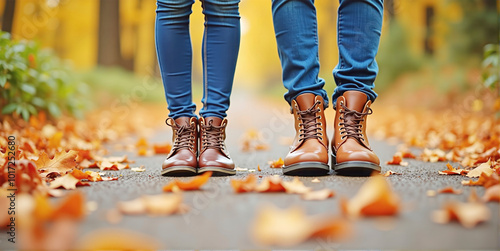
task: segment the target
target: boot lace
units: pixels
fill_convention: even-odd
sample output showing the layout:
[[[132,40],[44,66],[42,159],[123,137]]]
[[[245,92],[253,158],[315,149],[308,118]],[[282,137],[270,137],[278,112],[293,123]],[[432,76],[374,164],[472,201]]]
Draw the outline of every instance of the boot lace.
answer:
[[[223,132],[224,126],[217,126],[213,125],[212,120],[210,120],[207,125],[201,125],[202,129],[202,149],[211,148],[223,150],[224,148],[224,143]]]
[[[166,120],[166,124],[176,131],[176,135],[177,135],[175,139],[172,151],[176,150],[177,149],[182,149],[182,148],[191,150],[192,151],[194,150],[195,136],[194,137],[195,131],[195,126],[191,125],[180,125],[176,123],[173,119],[170,118]]]
[[[351,137],[359,141],[365,141],[363,134],[361,121],[363,123],[365,116],[370,115],[373,113],[371,108],[368,108],[366,113],[359,112],[348,108],[341,101],[341,106],[342,108],[340,112],[341,114],[339,119],[344,122],[339,122],[341,138],[342,140],[348,137]]]
[[[321,111],[318,105],[322,103],[318,100],[314,105],[306,110],[302,111],[297,109],[298,116],[301,121],[299,124],[300,129],[299,130],[299,142],[308,139],[318,139],[323,140],[323,133],[318,130],[322,129],[319,127],[322,123],[317,121],[317,119],[321,119],[321,116],[317,113]]]

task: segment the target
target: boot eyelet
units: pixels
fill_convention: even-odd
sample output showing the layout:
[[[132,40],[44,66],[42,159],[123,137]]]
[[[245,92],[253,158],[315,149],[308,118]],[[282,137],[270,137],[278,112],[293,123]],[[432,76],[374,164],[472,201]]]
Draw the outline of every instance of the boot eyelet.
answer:
[[[318,119],[322,119],[322,117],[323,116],[319,115]]]
[[[340,104],[343,105],[345,103],[342,101],[340,101]]]
[[[344,140],[346,136],[345,135],[341,137],[341,140]]]
[[[321,137],[318,138],[321,140],[323,140],[323,138]]]
[[[340,123],[336,124],[340,127],[341,126]]]

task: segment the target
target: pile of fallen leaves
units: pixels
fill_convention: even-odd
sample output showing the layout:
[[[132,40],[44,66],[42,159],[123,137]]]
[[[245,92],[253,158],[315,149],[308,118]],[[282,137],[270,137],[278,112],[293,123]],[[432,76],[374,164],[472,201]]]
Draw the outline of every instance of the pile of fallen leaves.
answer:
[[[494,162],[500,159],[500,121],[492,115],[452,110],[442,110],[408,111],[402,108],[394,107],[378,107],[369,123],[370,135],[385,140],[401,142],[408,146],[420,147],[424,149],[419,159],[428,162],[448,161],[453,162],[458,162],[465,168],[475,167],[490,160]],[[402,157],[413,158],[409,156],[396,156],[395,160],[400,162]]]

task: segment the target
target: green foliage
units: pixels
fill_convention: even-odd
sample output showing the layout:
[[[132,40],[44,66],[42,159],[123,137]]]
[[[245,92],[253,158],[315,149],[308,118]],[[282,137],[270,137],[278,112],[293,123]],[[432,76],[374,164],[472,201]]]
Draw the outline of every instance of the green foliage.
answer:
[[[389,87],[398,77],[404,73],[415,71],[421,68],[422,60],[416,56],[411,52],[407,38],[407,31],[398,23],[396,19],[390,21],[389,33],[381,42],[378,55],[377,56],[377,61],[380,70],[376,80],[376,87],[377,91],[383,91]]]
[[[468,63],[477,64],[482,58],[483,48],[486,44],[498,42],[499,30],[499,24],[500,18],[497,12],[496,0],[448,0],[450,1],[458,3],[462,8],[464,14],[462,19],[455,23],[450,24],[451,28],[447,38],[450,44],[450,50],[451,60],[458,63]]]
[[[499,64],[500,58],[500,44],[489,44],[484,47],[484,59],[482,63],[483,68],[483,72],[482,76],[484,85],[488,88],[499,90],[497,94],[500,94],[500,62]]]
[[[49,51],[40,49],[39,45],[31,41],[24,41],[18,42],[10,40],[10,33],[0,32],[0,104],[2,114],[15,114],[20,115],[23,119],[28,120],[31,115],[35,115],[42,110],[46,111],[53,117],[57,117],[66,112],[81,118],[85,104],[86,84],[75,82],[68,68],[61,63],[60,60]]]

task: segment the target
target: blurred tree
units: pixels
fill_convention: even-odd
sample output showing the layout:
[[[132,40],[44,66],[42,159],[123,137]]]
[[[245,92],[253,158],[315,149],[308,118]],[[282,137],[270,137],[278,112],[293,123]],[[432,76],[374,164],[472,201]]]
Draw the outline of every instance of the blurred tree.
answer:
[[[98,50],[98,65],[110,66],[121,65],[122,61],[120,46],[120,17],[119,13],[120,9],[119,0],[100,0],[99,19],[99,27]]]
[[[15,0],[6,0],[4,9],[2,17],[2,25],[1,30],[7,32],[12,33],[12,30],[14,18],[14,14],[16,2]]]
[[[493,43],[498,43],[499,33],[499,16],[497,6],[497,0],[480,0],[476,1],[464,0],[453,0],[454,2],[458,2],[464,12],[463,19],[451,25],[452,29],[450,30],[449,39],[452,60],[462,63],[465,62],[471,62],[476,63],[482,58],[483,52],[483,48],[486,44]]]

